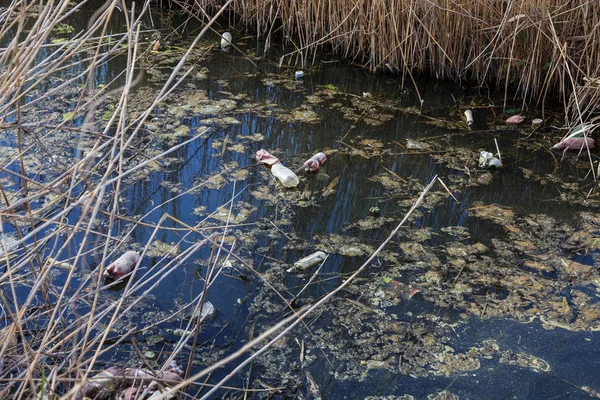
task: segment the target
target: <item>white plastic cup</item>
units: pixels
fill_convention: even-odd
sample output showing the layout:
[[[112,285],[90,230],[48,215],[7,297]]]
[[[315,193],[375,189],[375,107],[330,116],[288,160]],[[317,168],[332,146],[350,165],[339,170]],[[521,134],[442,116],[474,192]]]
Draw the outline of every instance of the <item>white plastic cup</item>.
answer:
[[[224,32],[222,36],[221,35],[221,40],[220,44],[222,48],[225,48],[231,46],[232,42],[232,36],[230,32]]]
[[[472,110],[467,110],[463,112],[466,118],[467,122],[467,124],[469,127],[473,125],[474,124],[473,113],[472,115]]]

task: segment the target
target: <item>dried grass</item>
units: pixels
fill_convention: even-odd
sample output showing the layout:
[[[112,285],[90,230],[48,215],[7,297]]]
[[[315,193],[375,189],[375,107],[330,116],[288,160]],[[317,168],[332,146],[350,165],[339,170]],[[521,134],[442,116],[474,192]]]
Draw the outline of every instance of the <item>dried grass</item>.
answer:
[[[68,0],[53,2],[14,2],[0,14],[0,37],[9,43],[0,52],[0,127],[17,132],[17,156],[1,161],[0,170],[21,179],[20,191],[11,194],[0,181],[0,259],[0,303],[2,322],[0,352],[0,398],[24,398],[60,395],[76,399],[79,388],[100,368],[97,361],[129,336],[110,337],[111,328],[133,307],[205,244],[236,257],[234,253],[196,227],[185,226],[165,213],[157,224],[118,216],[118,201],[125,178],[154,160],[128,167],[125,156],[152,111],[191,70],[178,76],[196,41],[191,45],[150,107],[133,121],[126,118],[130,91],[136,82],[136,66],[144,49],[140,41],[140,16],[149,11],[147,2],[141,10],[122,10],[127,17],[127,31],[116,35],[106,35],[108,24],[120,1],[106,1],[95,14],[87,29],[63,44],[47,45],[49,34],[85,1],[70,9]],[[412,74],[427,74],[439,79],[469,80],[500,87],[526,100],[543,103],[549,95],[563,99],[570,124],[579,124],[591,117],[596,124],[600,71],[600,3],[596,0],[573,0],[566,5],[558,0],[538,0],[509,2],[452,0],[328,1],[229,1],[230,16],[252,26],[270,44],[276,34],[296,47],[280,61],[308,66],[324,45],[374,71],[390,71],[412,79]],[[92,150],[63,168],[52,181],[41,183],[26,170],[25,159],[33,150],[25,145],[27,135],[53,135],[70,122],[54,127],[22,123],[21,114],[35,108],[37,103],[84,78],[90,80],[95,69],[115,54],[124,52],[128,58],[124,85],[111,93],[119,98],[105,131],[97,133],[89,122],[79,130],[97,140]],[[202,239],[170,261],[165,259],[127,283],[120,301],[108,304],[100,300],[103,289],[102,268],[116,255],[112,246],[128,238],[136,224],[154,227],[153,238],[168,219],[187,231],[182,240],[193,235]],[[188,378],[177,388],[183,388],[277,334],[283,335],[333,295],[335,291],[314,305],[293,313],[225,360]],[[33,100],[26,99],[54,73],[77,63],[84,65],[80,73]],[[90,121],[97,106],[108,93],[83,90],[76,109]],[[197,0],[187,4],[187,10],[209,23],[208,10],[218,9],[223,2]],[[90,252],[101,252],[99,272],[79,280],[76,276]],[[70,256],[60,260],[71,266],[60,286],[50,279],[59,259],[71,248]],[[16,229],[20,236],[11,241],[4,231],[6,224],[25,225],[28,229]],[[117,239],[112,228],[124,220],[134,226]],[[181,339],[173,355],[198,339],[196,333]],[[108,215],[108,228],[100,233],[95,223],[97,215]],[[218,270],[209,267],[205,282],[213,282]],[[267,348],[267,344],[240,364],[239,369]],[[77,223],[69,223],[66,217],[73,212],[81,214]],[[205,291],[192,304],[201,309]],[[165,151],[159,158],[182,147],[186,142]],[[34,203],[45,196],[54,200],[42,203]],[[218,234],[224,239],[227,225]],[[101,243],[91,241],[94,237],[103,238]]]
[[[259,37],[266,38],[267,44],[272,43],[272,35],[278,35],[296,48],[281,58],[281,63],[309,66],[320,48],[326,47],[343,56],[361,63],[371,71],[389,71],[400,74],[404,81],[412,74],[424,74],[438,79],[467,80],[505,90],[506,98],[510,95],[541,106],[550,98],[562,99],[568,111],[568,120],[574,124],[597,112],[598,92],[596,81],[600,76],[600,2],[593,0],[577,0],[566,2],[559,0],[500,1],[484,0],[371,0],[359,1],[333,0],[325,1],[303,0],[294,1],[274,0],[235,0],[229,19],[255,28]],[[189,10],[200,14],[199,10],[216,6],[214,0],[198,0],[188,3]]]

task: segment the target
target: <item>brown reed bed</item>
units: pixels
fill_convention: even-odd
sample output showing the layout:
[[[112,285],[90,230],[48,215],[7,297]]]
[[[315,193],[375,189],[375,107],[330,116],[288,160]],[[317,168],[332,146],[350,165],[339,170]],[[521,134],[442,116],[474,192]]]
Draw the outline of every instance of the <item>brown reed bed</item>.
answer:
[[[593,0],[577,0],[566,2],[558,0],[504,1],[478,0],[369,0],[361,1],[331,0],[327,1],[305,0],[292,1],[276,0],[234,0],[230,12],[230,20],[239,22],[240,28],[250,26],[269,44],[275,35],[295,48],[280,59],[282,64],[289,63],[306,67],[310,65],[319,49],[327,48],[344,57],[354,60],[373,72],[392,72],[407,80],[414,73],[447,80],[468,81],[504,90],[506,97],[522,98],[524,103],[540,105],[551,99],[561,99],[568,110],[568,120],[577,123],[595,113],[598,96],[596,80],[600,71],[600,3]],[[188,9],[196,13],[219,4],[213,0],[188,1]]]

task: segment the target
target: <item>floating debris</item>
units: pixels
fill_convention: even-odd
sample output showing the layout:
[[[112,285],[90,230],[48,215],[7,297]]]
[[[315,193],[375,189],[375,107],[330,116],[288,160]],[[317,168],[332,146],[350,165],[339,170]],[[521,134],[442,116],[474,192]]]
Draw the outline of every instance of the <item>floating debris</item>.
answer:
[[[299,182],[298,176],[291,170],[280,163],[277,163],[271,166],[271,173],[281,182],[284,187],[290,188],[298,186]]]
[[[227,48],[231,46],[232,44],[232,34],[229,32],[224,32],[221,38],[220,44],[222,48]]]
[[[122,278],[131,272],[140,259],[139,253],[132,251],[128,251],[115,261],[106,268],[103,273],[104,278],[118,280]]]
[[[267,151],[261,148],[256,154],[256,158],[259,163],[271,166],[271,173],[281,182],[283,186],[289,188],[298,186],[299,182],[299,179],[295,173],[281,163],[278,158],[275,157]]]
[[[595,147],[595,140],[588,136],[590,132],[591,126],[587,125],[580,125],[575,127],[571,133],[566,137],[559,142],[552,146],[553,149],[574,150],[591,149]]]
[[[502,162],[496,157],[492,153],[485,151],[481,151],[479,159],[479,167],[487,169],[493,167],[497,168],[501,168],[502,166]]]
[[[264,164],[271,166],[275,164],[280,162],[279,159],[274,156],[267,151],[263,149],[260,149],[256,154],[256,158],[259,163]]]
[[[473,115],[472,110],[467,110],[463,112],[466,118],[467,124],[467,126],[471,127],[474,123]]]
[[[305,162],[301,168],[303,170],[306,172],[312,172],[316,171],[326,162],[327,158],[326,154],[322,152],[318,152]]]
[[[515,125],[520,124],[525,120],[525,117],[519,115],[515,115],[510,117],[506,120],[506,123]]]
[[[205,301],[202,307],[201,311],[196,309],[194,313],[187,314],[186,319],[197,319],[200,315],[200,322],[208,321],[216,316],[217,311],[213,304],[209,301]]]
[[[303,269],[306,269],[310,267],[323,261],[327,256],[327,254],[321,251],[318,251],[305,257],[295,262],[294,265],[295,267]]]

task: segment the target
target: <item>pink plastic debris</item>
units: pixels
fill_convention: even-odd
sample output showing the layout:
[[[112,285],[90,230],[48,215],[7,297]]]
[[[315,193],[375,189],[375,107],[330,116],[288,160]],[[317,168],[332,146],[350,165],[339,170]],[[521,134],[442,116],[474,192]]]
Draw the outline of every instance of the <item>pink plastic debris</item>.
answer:
[[[554,149],[574,150],[591,149],[595,147],[595,140],[590,137],[575,137],[569,138],[569,137],[562,140],[558,143],[551,147]]]
[[[141,396],[143,392],[144,391],[142,387],[133,387],[133,386],[124,390],[121,394],[119,398],[123,400],[137,400],[139,396]]]
[[[327,157],[325,153],[319,152],[314,155],[308,160],[303,164],[302,169],[307,172],[313,172],[317,170],[320,166],[324,164],[327,159]]]
[[[264,149],[260,149],[256,154],[256,158],[259,163],[265,164],[271,166],[280,162],[277,158],[265,150]]]
[[[506,121],[506,123],[511,124],[520,124],[526,119],[522,116],[518,115],[516,115],[509,117]]]
[[[121,278],[126,275],[132,271],[139,260],[140,256],[137,252],[133,251],[128,251],[107,267],[102,275],[106,278],[117,280]]]

